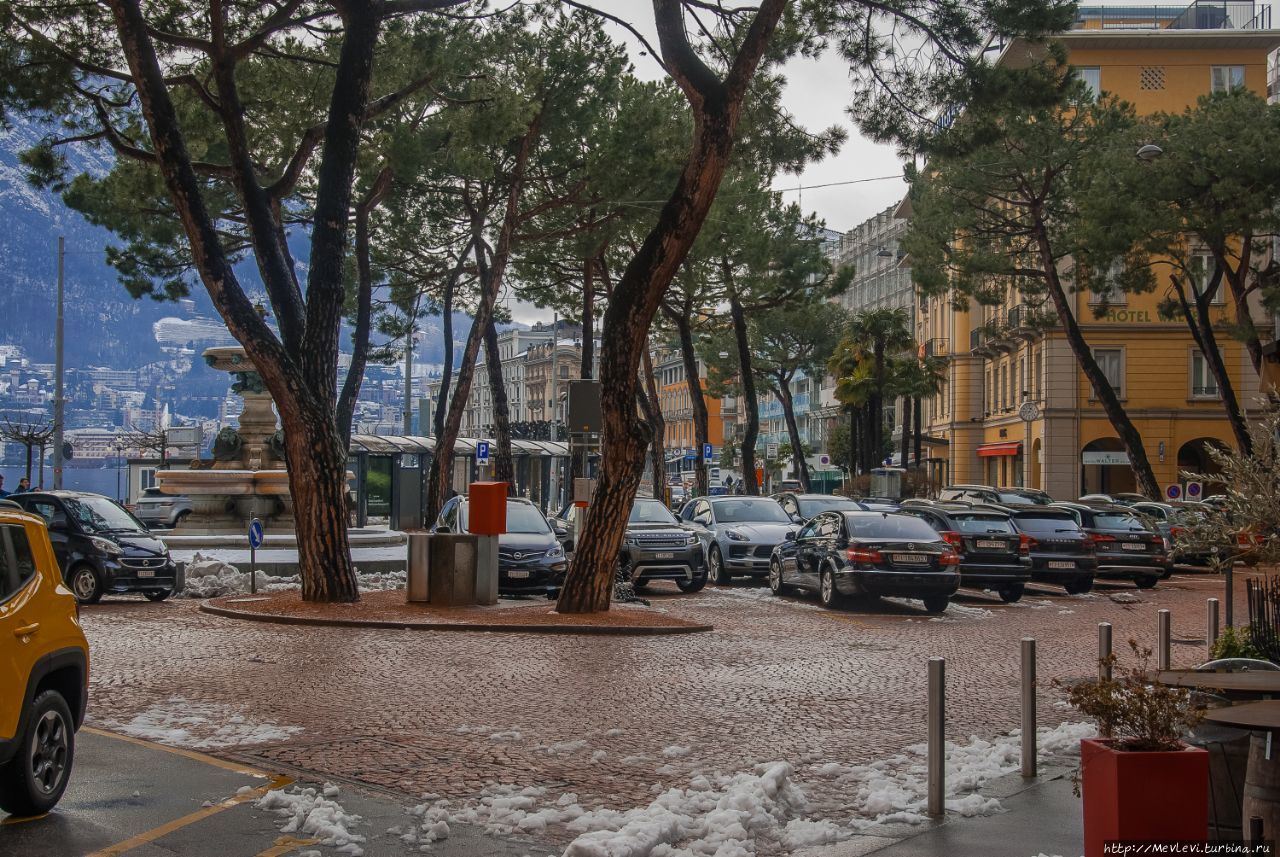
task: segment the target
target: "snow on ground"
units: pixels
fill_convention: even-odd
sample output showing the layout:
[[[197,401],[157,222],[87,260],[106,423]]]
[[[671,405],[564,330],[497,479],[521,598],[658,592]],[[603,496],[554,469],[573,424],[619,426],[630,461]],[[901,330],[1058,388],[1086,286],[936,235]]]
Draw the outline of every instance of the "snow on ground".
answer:
[[[181,594],[185,597],[202,599],[237,594],[249,594],[251,586],[249,574],[222,560],[196,553],[185,567],[185,587]],[[357,567],[358,584],[361,591],[376,591],[402,589],[406,586],[407,575],[404,571],[381,573],[360,573]],[[301,589],[301,580],[298,575],[286,576],[269,575],[262,571],[256,571],[257,592],[272,592]]]
[[[416,820],[411,830],[393,830],[408,844],[427,844],[447,836],[450,823],[478,825],[494,835],[542,833],[554,825],[575,836],[563,857],[751,857],[786,854],[797,848],[831,844],[888,823],[923,823],[927,799],[925,746],[915,745],[896,755],[862,766],[831,761],[797,768],[786,762],[768,762],[731,775],[693,773],[685,786],[655,787],[656,798],[648,805],[621,811],[600,805],[585,808],[573,792],[554,797],[546,786],[491,785],[475,798],[460,803],[431,796],[409,811]],[[972,738],[965,744],[948,743],[946,764],[947,810],[965,817],[1000,812],[1000,803],[979,790],[991,780],[1017,771],[1020,763],[1020,738],[1016,732],[990,740]],[[1077,753],[1079,739],[1097,734],[1092,724],[1074,723],[1038,731],[1038,747],[1042,757]]]
[[[128,721],[101,720],[102,726],[125,734],[166,744],[198,749],[218,749],[243,745],[271,743],[286,740],[301,731],[301,727],[280,725],[269,721],[256,721],[246,716],[243,709],[207,702],[194,702],[175,696],[149,708]]]
[[[341,790],[331,783],[325,783],[321,789],[294,787],[269,791],[254,804],[259,808],[272,811],[287,821],[279,828],[282,834],[299,834],[318,840],[320,844],[333,847],[342,852],[358,857],[364,854],[361,844],[366,838],[350,831],[362,822],[361,816],[348,813],[335,799]]]

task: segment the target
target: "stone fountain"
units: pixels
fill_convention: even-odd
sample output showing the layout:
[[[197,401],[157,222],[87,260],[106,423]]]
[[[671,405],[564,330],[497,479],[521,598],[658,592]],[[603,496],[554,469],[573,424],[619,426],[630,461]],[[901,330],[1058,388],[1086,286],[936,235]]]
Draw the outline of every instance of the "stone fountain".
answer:
[[[226,427],[219,432],[212,445],[213,463],[195,462],[190,470],[161,470],[156,473],[157,484],[163,494],[185,495],[191,499],[194,508],[175,533],[244,533],[249,520],[256,515],[269,531],[294,530],[294,525],[282,433],[278,428],[272,398],[242,346],[211,347],[202,354],[206,363],[213,368],[230,373],[234,380],[231,390],[242,397],[244,406],[236,428]]]

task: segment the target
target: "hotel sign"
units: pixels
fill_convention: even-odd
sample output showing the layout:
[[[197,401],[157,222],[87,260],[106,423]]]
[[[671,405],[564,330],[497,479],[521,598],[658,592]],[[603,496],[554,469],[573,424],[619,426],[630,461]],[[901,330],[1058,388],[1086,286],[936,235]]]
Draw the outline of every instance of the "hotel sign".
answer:
[[[1127,465],[1130,463],[1128,453],[1121,451],[1111,451],[1089,452],[1087,451],[1082,453],[1082,464],[1087,465]]]

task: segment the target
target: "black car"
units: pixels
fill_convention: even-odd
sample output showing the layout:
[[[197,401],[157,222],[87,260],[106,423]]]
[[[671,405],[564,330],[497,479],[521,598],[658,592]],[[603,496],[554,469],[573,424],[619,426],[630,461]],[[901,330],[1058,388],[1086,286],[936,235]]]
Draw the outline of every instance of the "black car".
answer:
[[[897,513],[854,511],[831,511],[820,513],[774,549],[770,561],[769,582],[772,592],[781,596],[793,587],[817,592],[824,606],[834,607],[846,596],[861,595],[920,598],[929,612],[943,612],[960,584],[959,555],[927,524],[918,517]]]
[[[552,527],[537,506],[523,498],[507,498],[506,532],[498,537],[498,589],[500,594],[542,594],[552,598],[561,588],[567,567],[565,552]],[[468,499],[462,495],[447,501],[430,531],[434,533],[467,533]]]
[[[1167,562],[1164,539],[1158,531],[1130,509],[1122,506],[1100,503],[1063,503],[1055,504],[1076,513],[1081,527],[1093,538],[1097,560],[1097,577],[1131,579],[1139,589],[1152,588],[1165,575]]]
[[[1022,538],[1008,513],[959,503],[908,502],[902,506],[902,513],[915,515],[933,527],[960,556],[961,586],[996,591],[1005,603],[1015,603],[1022,597],[1026,583],[1030,580],[1031,559],[1021,551]]]
[[[792,521],[798,524],[807,521],[822,512],[836,510],[868,510],[864,503],[842,496],[822,494],[809,494],[789,492],[771,495]]]
[[[1053,502],[1052,497],[1045,492],[1035,489],[1020,487],[998,487],[982,485],[961,484],[944,487],[939,493],[939,500],[960,500],[969,502],[1014,505],[1047,505]]]
[[[1081,527],[1070,510],[1048,506],[1023,507],[1006,507],[1018,532],[1026,536],[1022,541],[1022,549],[1031,559],[1031,577],[1033,581],[1061,585],[1068,594],[1082,594],[1092,590],[1097,564],[1093,540]]]
[[[105,593],[140,592],[154,602],[170,596],[180,585],[178,570],[164,544],[150,533],[145,525],[114,500],[98,494],[69,491],[36,491],[13,495],[9,498],[27,511],[43,517],[64,578],[78,601],[87,604],[97,603]]]
[[[637,498],[632,505],[619,559],[620,568],[629,569],[631,582],[638,590],[650,581],[663,579],[674,580],[682,592],[697,592],[706,586],[707,574],[701,542],[694,530],[678,521],[662,502],[654,499]]]

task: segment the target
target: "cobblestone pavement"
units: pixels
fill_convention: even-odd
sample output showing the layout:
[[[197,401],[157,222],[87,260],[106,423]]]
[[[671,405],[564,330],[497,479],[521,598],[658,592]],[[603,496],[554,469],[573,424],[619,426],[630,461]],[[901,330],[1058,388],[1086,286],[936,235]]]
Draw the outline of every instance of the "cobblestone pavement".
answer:
[[[1074,718],[1047,686],[1050,679],[1092,672],[1098,621],[1113,622],[1117,648],[1130,636],[1154,645],[1158,608],[1172,609],[1175,667],[1203,662],[1205,598],[1222,595],[1221,578],[1180,574],[1148,592],[1104,583],[1086,597],[1036,587],[1016,606],[979,594],[961,596],[945,618],[931,618],[912,601],[885,600],[829,612],[806,598],[775,599],[764,587],[742,583],[689,596],[655,587],[658,608],[714,624],[715,632],[671,637],[586,637],[289,627],[241,622],[198,613],[195,602],[159,603],[118,597],[83,611],[92,653],[90,723],[212,752],[251,758],[265,768],[298,769],[411,796],[429,793],[458,799],[474,796],[489,784],[542,785],[621,809],[650,801],[655,784],[683,784],[694,771],[730,773],[767,761],[866,763],[925,739],[925,660],[932,655],[948,659],[948,736],[957,740],[1006,732],[1018,724],[1018,640],[1029,635],[1039,640],[1040,723],[1049,726]],[[1236,605],[1244,610],[1243,570]]]

